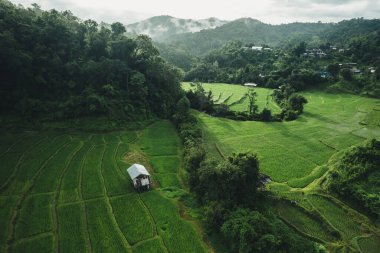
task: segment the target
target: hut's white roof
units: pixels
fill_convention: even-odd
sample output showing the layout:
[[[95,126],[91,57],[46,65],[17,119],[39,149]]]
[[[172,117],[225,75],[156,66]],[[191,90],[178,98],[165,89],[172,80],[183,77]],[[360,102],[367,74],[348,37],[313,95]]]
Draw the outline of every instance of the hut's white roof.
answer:
[[[133,164],[132,166],[127,169],[128,173],[130,176],[132,180],[141,175],[150,175],[149,173],[143,165],[137,164]]]

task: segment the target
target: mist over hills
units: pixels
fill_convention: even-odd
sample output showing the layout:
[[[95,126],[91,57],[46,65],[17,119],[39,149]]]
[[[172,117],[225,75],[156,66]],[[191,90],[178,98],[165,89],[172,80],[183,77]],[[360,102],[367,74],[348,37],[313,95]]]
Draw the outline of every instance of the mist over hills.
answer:
[[[198,20],[177,18],[170,16],[164,15],[162,16],[157,16],[135,23],[127,25],[126,28],[127,32],[131,34],[144,34],[149,36],[156,40],[164,40],[174,35],[186,33],[191,33],[198,32],[205,29],[213,29],[229,22],[215,18],[211,17],[212,18]]]
[[[285,47],[289,45],[305,41],[311,46],[316,46],[327,42],[336,44],[342,47],[349,41],[358,36],[369,35],[380,31],[380,19],[374,19],[369,20],[361,18],[346,20],[336,23],[324,23],[320,22],[314,23],[293,23],[277,25],[266,24],[256,19],[250,18],[242,18],[231,21],[225,21],[214,18],[202,20],[180,19],[169,16],[159,16],[126,26],[127,32],[131,34],[145,34],[150,36],[153,40],[162,44],[171,45],[184,50],[195,56],[202,56],[213,50],[217,49],[229,42],[234,41],[240,41],[254,45],[267,45],[271,47],[280,46]]]

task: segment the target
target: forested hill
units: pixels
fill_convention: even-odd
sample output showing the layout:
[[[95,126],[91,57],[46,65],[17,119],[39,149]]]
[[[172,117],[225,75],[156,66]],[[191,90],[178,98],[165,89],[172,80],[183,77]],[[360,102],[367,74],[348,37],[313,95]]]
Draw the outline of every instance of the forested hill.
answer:
[[[182,19],[164,15],[162,16],[156,16],[143,21],[127,25],[126,28],[127,32],[133,34],[144,34],[149,36],[155,40],[164,40],[173,35],[186,33],[191,32],[198,32],[204,29],[213,29],[225,24],[229,21],[220,20],[216,18],[211,18],[199,20],[187,19]]]
[[[125,28],[121,23],[113,23],[110,29],[102,26],[91,20],[82,21],[73,15],[70,11],[58,12],[56,10],[46,11],[41,10],[38,5],[25,9],[21,7],[17,7],[8,1],[0,0],[0,62],[1,66],[0,83],[0,113],[18,113],[27,118],[34,118],[42,116],[52,118],[68,118],[92,115],[104,115],[114,118],[146,118],[153,114],[164,117],[171,114],[180,91],[178,72],[163,60],[147,36],[138,36],[132,39],[124,36]]]
[[[380,19],[371,20],[357,19],[348,20],[337,23],[295,23],[276,25],[266,24],[254,19],[248,18],[243,18],[228,23],[214,29],[203,30],[199,32],[180,34],[167,38],[165,42],[187,50],[192,54],[200,56],[206,54],[212,50],[217,49],[229,42],[238,40],[247,43],[258,45],[266,44],[272,47],[292,45],[305,41],[312,47],[328,42],[334,43],[338,46],[348,45],[348,43],[359,36],[366,36],[380,31]]]

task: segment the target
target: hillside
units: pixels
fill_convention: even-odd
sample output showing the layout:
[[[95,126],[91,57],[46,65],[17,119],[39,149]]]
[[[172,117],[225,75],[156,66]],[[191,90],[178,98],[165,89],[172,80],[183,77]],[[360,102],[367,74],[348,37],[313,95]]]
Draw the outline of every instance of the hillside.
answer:
[[[223,161],[229,154],[249,151],[257,154],[262,172],[269,176],[272,181],[266,187],[276,196],[271,204],[281,219],[301,234],[314,241],[322,243],[332,252],[377,252],[380,242],[378,224],[357,210],[339,200],[327,190],[324,182],[328,171],[335,172],[336,162],[349,147],[360,145],[368,139],[375,138],[380,138],[379,113],[379,100],[343,94],[333,95],[315,91],[301,93],[310,101],[305,107],[305,111],[298,120],[285,123],[273,123],[241,121],[235,121],[222,118],[216,118],[200,112],[193,112],[200,122],[204,137],[207,153],[210,158],[218,158]],[[228,87],[222,84],[207,84],[204,89],[213,91],[217,100],[230,97],[227,104],[235,104],[248,88],[239,86]],[[369,155],[351,158],[347,164],[357,171],[363,171],[360,163],[372,169],[374,173],[378,173],[376,165],[378,157]],[[375,180],[379,177],[368,176],[368,180],[356,172],[361,188],[353,187],[363,194],[362,189],[367,189],[369,193],[376,190],[377,184],[369,186],[368,181]],[[257,90],[259,109],[265,107],[265,89]],[[249,102],[243,101],[233,108],[237,110],[246,110]],[[368,161],[373,157],[373,165]]]
[[[258,45],[264,44],[273,47],[279,46],[283,47],[305,41],[312,47],[328,42],[337,46],[348,46],[351,41],[358,37],[378,32],[380,28],[380,20],[376,19],[371,20],[361,19],[357,19],[347,20],[336,23],[293,23],[277,25],[266,24],[255,19],[249,18],[241,18],[243,19],[234,20],[214,29],[203,30],[198,32],[181,34],[169,37],[165,41],[166,43],[181,46],[185,48],[193,54],[199,56],[207,53],[214,49],[217,49],[229,42],[238,40],[247,43]]]
[[[1,145],[0,152],[1,175],[0,180],[0,252],[128,252],[132,253],[159,252],[207,252],[194,225],[179,215],[176,193],[185,193],[182,189],[179,177],[180,167],[179,139],[172,124],[167,121],[158,121],[148,127],[137,131],[122,131],[102,134],[59,132],[18,132],[2,131],[0,138]],[[138,162],[144,164],[153,176],[154,186],[152,190],[139,192],[135,190],[126,170],[132,164]],[[165,143],[164,150],[156,143]]]
[[[164,40],[178,34],[198,32],[205,29],[213,29],[227,23],[227,21],[220,20],[216,18],[211,18],[199,20],[187,19],[182,19],[169,16],[156,16],[146,20],[131,24],[127,25],[126,28],[127,33],[136,35],[141,34],[147,35],[154,39],[159,41]]]

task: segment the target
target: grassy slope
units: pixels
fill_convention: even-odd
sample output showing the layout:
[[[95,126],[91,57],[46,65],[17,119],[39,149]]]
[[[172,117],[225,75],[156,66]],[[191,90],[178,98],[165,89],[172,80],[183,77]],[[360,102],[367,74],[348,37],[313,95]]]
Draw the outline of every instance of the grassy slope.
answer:
[[[325,164],[330,157],[339,150],[361,143],[365,138],[380,137],[380,128],[374,124],[363,125],[363,120],[367,118],[367,114],[372,112],[379,104],[378,100],[348,95],[334,95],[317,92],[308,92],[303,94],[309,101],[305,108],[305,112],[298,120],[290,122],[269,123],[259,122],[238,122],[226,119],[211,117],[202,113],[196,113],[203,126],[207,146],[211,154],[218,155],[216,145],[223,154],[242,151],[252,151],[258,154],[263,172],[269,175],[274,181],[285,182],[292,179],[306,177],[318,166]],[[214,89],[224,89],[225,84],[208,84],[208,87],[217,87]],[[248,89],[241,86],[229,85],[234,89]],[[258,100],[262,101],[260,94],[264,94],[268,91],[260,91]],[[261,108],[262,104],[258,103]]]
[[[213,98],[215,103],[219,103],[223,102],[228,98],[227,104],[232,105],[230,109],[237,111],[246,111],[248,108],[248,99],[242,99],[247,92],[249,88],[239,85],[234,85],[219,83],[214,83],[212,84],[206,83],[202,85],[206,91],[211,90],[213,94]],[[272,100],[270,96],[271,92],[270,90],[263,88],[255,88],[257,95],[257,103],[260,109],[264,108],[268,96],[268,107],[275,113],[279,112],[280,108]],[[184,90],[195,89],[189,83],[186,82],[182,84]]]
[[[283,220],[299,232],[309,238],[324,243],[333,252],[368,252],[380,247],[378,238],[379,230],[369,219],[332,197],[324,197],[325,192],[320,188],[324,173],[329,169],[328,162],[332,156],[352,145],[360,144],[367,138],[380,137],[379,114],[380,101],[373,99],[343,94],[335,95],[315,91],[302,93],[309,101],[305,108],[305,112],[297,121],[278,123],[248,122],[240,122],[219,118],[214,118],[202,113],[194,112],[202,124],[207,147],[211,155],[218,157],[220,151],[225,155],[235,152],[244,151],[252,151],[258,154],[263,172],[269,175],[275,182],[270,185],[269,189],[283,197],[292,200],[292,204],[284,202],[274,203],[273,208]],[[206,89],[210,88],[218,93],[222,90],[227,90],[224,84],[207,84]],[[230,85],[230,93],[238,93],[234,90],[247,89],[243,87]],[[265,105],[259,97],[266,93],[265,89],[258,92],[259,107]],[[229,96],[229,92],[222,95]]]
[[[173,126],[167,121],[158,121],[142,131],[128,132],[123,131],[101,134],[74,133],[66,134],[50,132],[2,133],[0,137],[1,148],[0,152],[0,170],[2,177],[0,183],[0,225],[0,252],[50,252],[59,250],[65,252],[206,252],[205,248],[193,224],[180,217],[176,199],[167,199],[158,187],[170,187],[182,192],[178,172],[181,154],[180,143]],[[135,151],[142,154],[149,163],[149,167],[154,168],[153,176],[161,182],[152,190],[145,193],[138,193],[132,189],[130,180],[126,172],[129,164],[122,159],[130,151]]]

